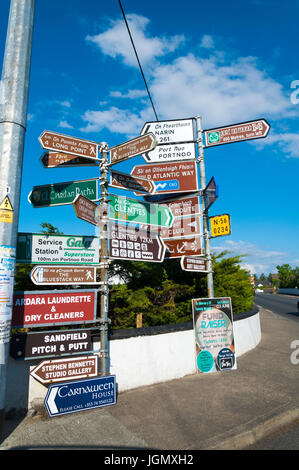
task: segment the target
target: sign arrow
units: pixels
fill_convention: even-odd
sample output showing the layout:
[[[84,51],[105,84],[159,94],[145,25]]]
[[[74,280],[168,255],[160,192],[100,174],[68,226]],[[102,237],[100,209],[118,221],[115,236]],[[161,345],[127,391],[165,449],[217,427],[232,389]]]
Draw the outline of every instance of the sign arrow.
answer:
[[[128,159],[146,152],[148,152],[154,149],[157,143],[157,142],[153,133],[150,133],[137,137],[128,141],[113,147],[109,149],[110,153],[110,166],[117,163]]]
[[[65,153],[83,157],[97,159],[98,157],[98,148],[99,144],[95,142],[85,140],[65,135],[50,131],[45,130],[38,139],[42,147],[47,150],[51,150]]]
[[[253,121],[240,123],[224,127],[222,127],[206,130],[204,131],[205,139],[205,147],[208,147],[225,144],[261,138],[265,138],[267,136],[270,129],[270,124],[264,119],[261,119]]]

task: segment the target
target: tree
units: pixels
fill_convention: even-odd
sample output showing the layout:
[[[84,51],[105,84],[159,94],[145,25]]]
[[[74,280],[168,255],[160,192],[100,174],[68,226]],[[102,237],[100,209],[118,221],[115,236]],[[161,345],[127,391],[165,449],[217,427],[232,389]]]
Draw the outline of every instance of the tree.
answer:
[[[288,264],[282,264],[284,265],[279,265],[276,267],[278,271],[279,275],[279,287],[284,288],[295,288],[297,285],[299,288],[299,268],[292,269],[290,265]]]

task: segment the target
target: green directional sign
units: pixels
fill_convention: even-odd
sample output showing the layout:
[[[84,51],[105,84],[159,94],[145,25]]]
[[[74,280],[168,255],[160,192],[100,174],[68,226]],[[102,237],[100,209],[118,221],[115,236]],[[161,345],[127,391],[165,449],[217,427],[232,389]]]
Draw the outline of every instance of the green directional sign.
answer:
[[[87,198],[92,201],[96,201],[99,199],[98,190],[98,179],[91,179],[87,180],[75,181],[50,184],[46,185],[34,186],[28,197],[29,202],[35,207],[45,207],[72,204],[76,196],[79,194]]]
[[[126,222],[132,222],[138,224],[144,224],[162,227],[171,227],[174,219],[172,212],[167,206],[140,201],[122,196],[111,195],[109,196],[110,202],[110,211],[109,215],[110,219]]]

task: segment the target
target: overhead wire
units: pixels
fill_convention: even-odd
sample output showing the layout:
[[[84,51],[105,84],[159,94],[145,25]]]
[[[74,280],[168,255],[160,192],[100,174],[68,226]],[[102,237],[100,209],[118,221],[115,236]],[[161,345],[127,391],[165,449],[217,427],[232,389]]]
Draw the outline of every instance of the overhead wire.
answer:
[[[139,59],[135,45],[132,36],[122,5],[121,0],[118,0],[126,26],[132,45],[135,54],[139,67],[141,73],[147,92],[155,117],[157,121],[159,120],[156,112],[148,85]]]

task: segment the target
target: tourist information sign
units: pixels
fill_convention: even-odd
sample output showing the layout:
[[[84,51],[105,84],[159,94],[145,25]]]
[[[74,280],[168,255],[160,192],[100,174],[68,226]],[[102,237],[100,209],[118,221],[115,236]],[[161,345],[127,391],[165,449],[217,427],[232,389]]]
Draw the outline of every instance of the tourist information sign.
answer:
[[[39,138],[39,142],[44,149],[56,151],[78,156],[91,158],[98,159],[98,150],[99,144],[95,142],[85,140],[65,135],[50,131],[45,130]]]
[[[155,137],[152,133],[148,133],[140,137],[137,137],[126,142],[113,147],[109,149],[110,151],[110,166],[117,163],[128,159],[146,152],[150,152],[157,144]]]
[[[99,329],[95,327],[94,328],[80,329],[42,331],[23,333],[17,333],[12,336],[10,343],[10,355],[15,359],[22,359],[27,360],[54,357],[66,356],[99,352],[100,344]]]
[[[116,384],[115,375],[108,375],[89,379],[85,379],[80,381],[66,382],[50,385],[44,403],[49,416],[52,417],[97,408],[99,407],[112,405],[116,403]]]
[[[96,211],[98,207],[99,206],[87,198],[79,194],[74,198],[73,205],[76,214],[78,218],[94,225],[97,225],[98,221],[96,215]]]
[[[201,257],[195,258],[197,257],[187,256],[182,256],[181,261],[181,266],[182,270],[196,272],[201,272],[206,273],[208,272],[207,265],[207,261],[205,258]]]
[[[82,265],[99,265],[100,239],[97,237],[89,236],[45,234],[40,234],[24,233],[20,232],[17,238],[17,249],[16,256],[19,263],[35,264],[70,265],[77,264]]]
[[[83,157],[79,157],[74,155],[62,153],[60,152],[47,151],[42,154],[41,159],[44,168],[57,168],[70,167],[93,166],[98,166],[99,164],[98,160],[88,159]]]
[[[92,266],[35,266],[32,270],[30,274],[31,281],[37,285],[88,285],[99,284],[96,279],[96,267]]]
[[[174,193],[176,194],[194,191],[198,190],[197,170],[195,161],[188,161],[184,162],[178,162],[159,164],[139,165],[135,166],[131,172],[131,176],[137,176],[143,178],[147,178],[154,182],[155,188],[155,194],[169,194]]]
[[[203,254],[202,245],[202,236],[192,236],[194,237],[177,238],[163,239],[163,241],[166,246],[167,250],[164,258],[179,258],[185,255],[192,256],[201,255]]]
[[[231,230],[230,215],[228,214],[224,214],[216,216],[210,217],[209,218],[210,221],[211,237],[217,237],[221,236],[230,235],[231,234]]]
[[[166,227],[171,227],[174,218],[171,211],[168,207],[161,204],[152,204],[147,202],[139,201],[138,200],[115,195],[109,195],[110,202],[109,205],[109,219],[116,220],[122,222],[132,222],[136,224],[142,223],[142,224]]]
[[[32,291],[14,292],[13,299],[12,327],[19,328],[36,327],[49,325],[54,326],[66,324],[77,324],[94,322],[96,318],[97,294],[97,290],[93,289],[85,290],[74,290],[40,291]]]
[[[165,144],[185,142],[193,142],[194,140],[193,118],[189,119],[173,120],[162,121],[146,122],[143,127],[140,134],[143,135],[149,132],[154,134],[159,145],[160,144]]]
[[[28,197],[29,202],[36,208],[41,207],[48,207],[72,204],[75,198],[79,194],[88,198],[93,201],[99,201],[98,184],[98,178],[94,179],[66,182],[44,185],[34,186]]]
[[[98,370],[98,355],[90,355],[81,357],[60,359],[44,360],[30,371],[30,375],[38,381],[43,384],[87,378],[97,376]]]
[[[155,184],[148,179],[138,177],[129,175],[118,171],[111,170],[109,186],[123,189],[130,190],[152,194],[155,192]]]
[[[160,238],[158,234],[147,231],[140,230],[135,226],[127,226],[120,224],[109,224],[110,256],[117,259],[124,259],[140,261],[161,262],[164,260],[165,250],[165,246]]]
[[[255,139],[262,138],[266,137],[270,129],[269,123],[264,119],[261,119],[253,121],[240,123],[224,127],[222,127],[206,130],[204,131],[205,137],[205,146],[208,147],[225,144]]]
[[[190,142],[188,143],[168,144],[158,145],[149,153],[145,153],[141,156],[149,163],[157,163],[177,161],[191,160],[196,158],[195,143]]]
[[[164,199],[160,202],[168,207],[169,207],[175,218],[182,217],[188,217],[188,216],[201,214],[201,210],[198,196],[184,197],[182,196],[178,198]]]

